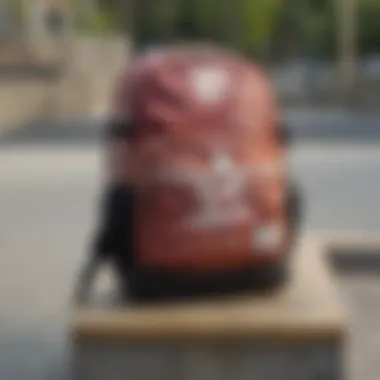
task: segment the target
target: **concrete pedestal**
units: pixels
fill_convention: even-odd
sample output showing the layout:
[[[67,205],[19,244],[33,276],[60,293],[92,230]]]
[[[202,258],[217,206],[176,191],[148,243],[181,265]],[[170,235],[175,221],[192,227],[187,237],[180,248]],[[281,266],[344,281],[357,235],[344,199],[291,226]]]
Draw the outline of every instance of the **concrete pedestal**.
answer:
[[[166,380],[170,379],[195,380],[344,380],[344,356],[347,325],[330,269],[325,262],[321,247],[310,239],[302,242],[296,251],[293,262],[293,275],[291,283],[275,294],[260,296],[243,296],[224,299],[194,302],[185,304],[123,308],[115,306],[111,307],[88,306],[74,312],[71,323],[74,361],[74,378],[80,380]]]

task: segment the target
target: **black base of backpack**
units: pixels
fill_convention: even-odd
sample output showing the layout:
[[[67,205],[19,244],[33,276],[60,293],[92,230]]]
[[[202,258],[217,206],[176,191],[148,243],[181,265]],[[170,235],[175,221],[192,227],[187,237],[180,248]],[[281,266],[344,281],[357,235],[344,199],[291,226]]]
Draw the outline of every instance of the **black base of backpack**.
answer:
[[[290,240],[289,250],[283,255],[284,259],[262,267],[247,268],[243,270],[226,272],[213,276],[198,276],[150,270],[142,270],[134,265],[133,249],[131,244],[133,237],[132,223],[133,205],[133,197],[131,189],[123,187],[111,187],[106,191],[100,231],[93,242],[88,263],[81,273],[76,291],[76,303],[83,303],[88,298],[95,275],[104,261],[110,260],[114,267],[119,285],[124,299],[136,302],[195,297],[250,291],[271,291],[286,284],[289,276],[288,271],[290,255],[298,234],[301,218],[301,197],[296,187],[292,184],[289,188],[287,199],[287,206]],[[129,239],[126,239],[126,231],[130,232]]]
[[[166,273],[163,271],[133,271],[126,285],[128,287],[124,293],[128,298],[128,300],[137,303],[152,302],[166,300],[178,300],[207,297],[249,292],[268,292],[276,289],[286,283],[288,278],[287,267],[284,263],[277,262],[268,266],[257,268],[244,268],[244,270],[232,271],[205,276],[182,273],[178,274],[171,272]]]

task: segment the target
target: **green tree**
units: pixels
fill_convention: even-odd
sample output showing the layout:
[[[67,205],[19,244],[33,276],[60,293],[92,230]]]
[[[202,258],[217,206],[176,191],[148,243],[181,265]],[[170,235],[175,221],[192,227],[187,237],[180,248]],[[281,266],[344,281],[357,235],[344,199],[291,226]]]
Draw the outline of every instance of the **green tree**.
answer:
[[[274,33],[276,24],[281,8],[281,0],[243,0],[240,8],[241,30],[240,46],[239,47],[251,54],[260,55],[266,50]]]
[[[360,53],[379,52],[380,50],[380,1],[378,0],[361,0],[359,4],[358,20],[358,33],[359,51]]]

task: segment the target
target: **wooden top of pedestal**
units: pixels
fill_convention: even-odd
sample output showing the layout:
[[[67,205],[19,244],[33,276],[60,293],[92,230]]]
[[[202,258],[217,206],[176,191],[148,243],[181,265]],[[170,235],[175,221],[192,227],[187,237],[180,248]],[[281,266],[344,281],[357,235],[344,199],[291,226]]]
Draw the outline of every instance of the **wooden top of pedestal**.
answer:
[[[183,341],[198,340],[233,340],[240,341],[249,340],[285,342],[295,342],[337,340],[344,338],[347,328],[346,321],[332,273],[325,260],[325,255],[321,246],[311,237],[300,242],[293,259],[293,276],[290,284],[275,294],[260,296],[244,296],[213,300],[193,302],[185,304],[123,308],[119,307],[87,307],[75,310],[71,322],[71,329],[74,339],[83,340],[155,341],[159,342],[171,340]]]

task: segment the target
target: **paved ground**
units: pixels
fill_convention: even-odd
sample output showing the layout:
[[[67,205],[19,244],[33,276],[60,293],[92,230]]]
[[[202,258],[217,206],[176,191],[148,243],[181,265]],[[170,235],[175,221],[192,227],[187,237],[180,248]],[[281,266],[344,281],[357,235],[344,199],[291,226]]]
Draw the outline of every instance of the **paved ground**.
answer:
[[[380,114],[377,112],[366,112],[358,110],[339,107],[292,107],[286,109],[283,114],[283,118],[285,122],[299,141],[316,141],[323,142],[327,141],[337,143],[348,142],[359,143],[369,143],[378,142],[380,138],[380,131],[379,127],[380,119]]]
[[[379,354],[380,350],[380,333],[379,328],[380,322],[380,276],[377,274],[368,276],[368,274],[354,275],[340,275],[339,280],[342,297],[348,306],[347,308],[350,322],[350,333],[349,367],[350,371],[348,380],[378,380],[380,376]]]
[[[11,138],[4,137],[0,145],[0,320],[0,379],[24,380],[65,379],[65,323],[68,313],[67,305],[75,272],[82,260],[87,238],[91,233],[96,213],[94,208],[101,182],[101,171],[100,150],[95,140],[99,126],[94,128],[87,123],[76,123],[55,130],[38,126],[34,132],[15,135]],[[380,192],[380,146],[349,141],[327,144],[317,140],[307,141],[301,137],[293,148],[290,158],[291,167],[303,189],[307,201],[305,227],[315,229],[345,229],[378,231],[380,225],[380,216],[377,205]],[[353,379],[375,380],[379,377],[365,376]],[[361,373],[369,372],[368,364]],[[357,301],[356,292],[350,294]]]

